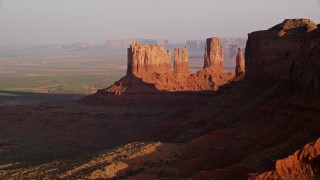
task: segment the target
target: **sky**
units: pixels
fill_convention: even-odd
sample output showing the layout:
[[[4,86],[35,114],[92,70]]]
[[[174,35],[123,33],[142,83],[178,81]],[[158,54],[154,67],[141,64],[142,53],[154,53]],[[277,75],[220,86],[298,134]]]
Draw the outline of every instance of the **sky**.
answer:
[[[109,39],[141,38],[162,39],[169,39],[174,42],[185,42],[186,40],[203,39],[210,37],[247,37],[247,34],[253,31],[267,29],[289,18],[308,18],[318,24],[320,23],[320,0],[207,0],[0,0],[0,44],[5,45],[22,44],[26,45],[49,44],[68,44],[76,42],[85,42],[97,44],[103,44]]]

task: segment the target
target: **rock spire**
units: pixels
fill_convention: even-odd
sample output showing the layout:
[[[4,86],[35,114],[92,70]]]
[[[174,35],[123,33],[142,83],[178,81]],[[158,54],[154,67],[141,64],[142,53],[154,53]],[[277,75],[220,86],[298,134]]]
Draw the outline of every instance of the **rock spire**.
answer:
[[[240,76],[245,74],[245,67],[244,60],[242,52],[242,48],[238,48],[238,51],[236,59],[236,66],[235,70],[236,76]]]
[[[204,68],[208,68],[208,67],[222,72],[223,70],[223,54],[222,50],[221,39],[216,37],[212,37],[214,38],[208,38],[206,42],[204,57]]]
[[[188,50],[188,48],[187,47],[183,48],[182,48],[181,52],[179,48],[175,48],[174,51],[174,75],[177,77],[185,75],[189,75],[190,71],[189,70]]]

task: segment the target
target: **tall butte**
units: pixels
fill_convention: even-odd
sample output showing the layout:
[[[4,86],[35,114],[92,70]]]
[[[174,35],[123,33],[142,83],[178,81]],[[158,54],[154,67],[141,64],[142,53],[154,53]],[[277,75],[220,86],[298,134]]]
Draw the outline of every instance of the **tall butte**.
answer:
[[[182,48],[181,52],[179,48],[175,48],[174,51],[174,74],[176,77],[187,76],[190,74],[189,66],[188,53],[188,48],[187,47],[183,48]]]
[[[210,68],[223,72],[223,54],[222,50],[221,39],[216,37],[212,37],[214,38],[208,38],[206,42],[204,57],[204,69],[206,68]]]
[[[171,72],[171,53],[167,50],[165,50],[162,46],[156,45],[142,45],[136,42],[135,42],[131,44],[130,48],[128,48],[128,64],[127,75],[134,75],[138,77],[141,77],[155,73],[162,74],[170,74]]]

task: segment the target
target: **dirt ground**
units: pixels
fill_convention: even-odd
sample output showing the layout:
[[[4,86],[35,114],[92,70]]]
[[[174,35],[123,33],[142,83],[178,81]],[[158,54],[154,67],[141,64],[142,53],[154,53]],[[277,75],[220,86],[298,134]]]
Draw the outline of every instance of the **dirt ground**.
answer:
[[[319,137],[320,129],[318,121],[320,118],[319,97],[309,97],[295,91],[292,85],[281,82],[268,82],[260,83],[248,81],[228,84],[222,87],[219,91],[208,94],[162,94],[151,95],[99,96],[94,98],[99,99],[105,103],[92,104],[82,100],[66,100],[37,102],[29,104],[8,104],[0,107],[0,178],[28,178],[71,179],[83,178],[92,179],[102,178],[117,179],[121,178],[136,179],[181,179],[185,178],[202,179],[218,178],[223,179],[245,179],[256,174],[268,171],[274,168],[275,160],[288,156],[309,142],[313,141]]]

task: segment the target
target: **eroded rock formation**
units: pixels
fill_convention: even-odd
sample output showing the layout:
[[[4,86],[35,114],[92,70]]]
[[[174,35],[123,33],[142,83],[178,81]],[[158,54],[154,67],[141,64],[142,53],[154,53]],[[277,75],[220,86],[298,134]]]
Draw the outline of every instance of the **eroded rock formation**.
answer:
[[[304,90],[312,91],[312,92],[320,90],[320,32],[315,23],[307,19],[288,19],[283,22],[267,30],[254,32],[249,34],[245,53],[246,65],[246,78],[253,79],[282,80],[286,80],[294,82],[296,85]]]
[[[209,67],[222,72],[223,70],[223,55],[221,43],[221,39],[219,38],[214,37],[212,38],[208,38],[206,42],[204,57],[204,68],[208,68]]]
[[[275,170],[261,174],[255,179],[297,179],[302,180],[317,179],[318,176],[319,178],[320,172],[320,140],[319,138],[316,142],[309,144],[308,144],[302,149],[297,151],[292,155],[284,159],[278,160],[276,161],[276,165]]]
[[[238,52],[236,58],[236,68],[235,70],[236,76],[240,76],[245,74],[245,67],[244,60],[242,52],[242,48],[238,48]]]
[[[182,48],[181,52],[179,48],[175,48],[174,53],[174,75],[177,77],[184,76],[188,76],[190,74],[189,67],[188,52],[188,48],[187,47],[183,48]]]
[[[108,88],[98,91],[98,94],[103,93],[120,95],[122,94],[157,93],[183,91],[217,91],[220,86],[234,80],[235,76],[234,72],[223,72],[223,63],[221,41],[219,38],[210,38],[208,41],[208,56],[206,56],[205,67],[208,67],[191,74],[190,75],[188,59],[188,48],[186,47],[181,50],[176,47],[174,54],[174,68],[172,72],[171,67],[171,53],[163,48],[163,47],[155,45],[142,45],[136,42],[132,44],[128,50],[128,64],[127,75]]]
[[[163,47],[156,45],[142,45],[136,42],[131,44],[130,48],[128,48],[128,64],[127,75],[134,75],[138,77],[141,77],[149,74],[156,73],[163,74],[167,73],[171,73],[171,54],[167,49],[166,51]]]

